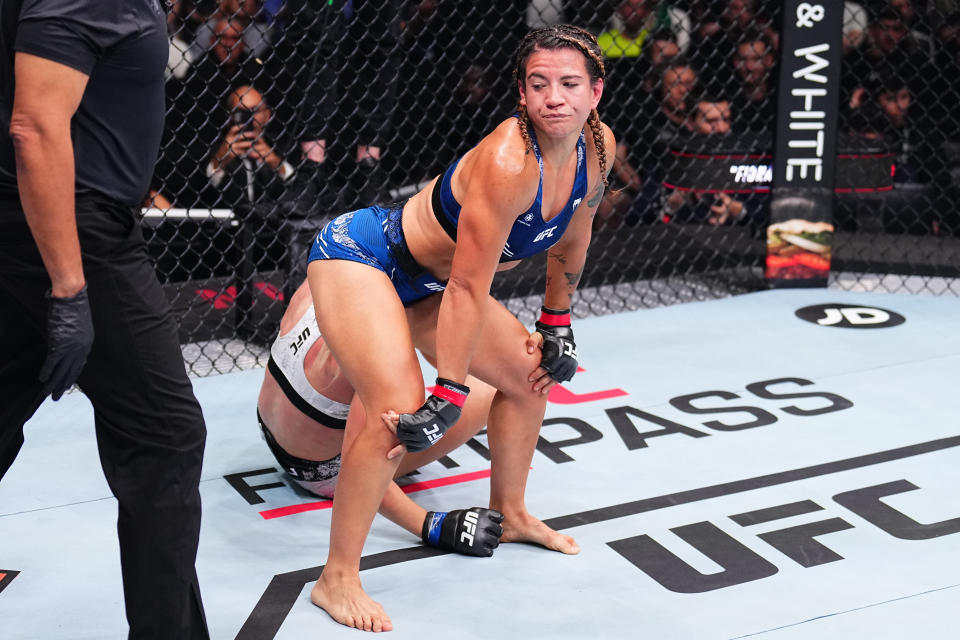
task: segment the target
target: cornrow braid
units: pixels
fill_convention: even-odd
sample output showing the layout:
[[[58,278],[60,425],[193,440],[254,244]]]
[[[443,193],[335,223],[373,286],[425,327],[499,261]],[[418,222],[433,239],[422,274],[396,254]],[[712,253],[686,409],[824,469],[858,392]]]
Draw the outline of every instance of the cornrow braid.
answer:
[[[598,111],[593,108],[587,121],[593,135],[593,139],[598,158],[601,179],[605,189],[609,189],[607,163],[604,134]]]
[[[534,51],[564,48],[575,48],[584,55],[591,82],[605,78],[605,65],[601,50],[594,35],[588,31],[573,25],[559,24],[529,32],[521,42],[515,55],[514,83],[522,82],[525,74],[527,60]],[[600,118],[597,110],[593,108],[587,121],[592,133],[595,148],[597,153],[603,185],[608,188],[606,148]],[[533,145],[529,130],[532,125],[524,105],[518,103],[518,126],[527,151],[532,151]]]
[[[518,124],[521,136],[525,144],[525,151],[528,152],[532,151],[533,147],[532,139],[529,132],[529,128],[530,124],[525,105],[519,104],[517,108],[519,113]]]

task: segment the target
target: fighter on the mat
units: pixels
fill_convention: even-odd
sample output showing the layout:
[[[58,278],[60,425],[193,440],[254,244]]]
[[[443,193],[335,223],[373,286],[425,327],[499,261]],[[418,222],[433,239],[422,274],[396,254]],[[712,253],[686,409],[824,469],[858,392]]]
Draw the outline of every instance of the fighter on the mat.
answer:
[[[318,496],[333,498],[339,472],[346,420],[354,392],[324,342],[317,325],[309,288],[304,283],[293,295],[281,321],[279,334],[271,347],[271,354],[259,395],[257,411],[260,428],[270,450],[288,476],[301,487]],[[412,501],[394,481],[389,487],[378,511],[393,522],[422,539],[425,544],[466,555],[490,556],[499,543],[503,516],[494,510],[477,507],[446,512],[429,512]],[[462,417],[433,448],[405,456],[397,474],[398,478],[445,455],[475,435],[485,425],[495,388],[471,377],[471,393],[463,409]],[[431,311],[420,306],[408,309],[408,320],[414,334],[430,341],[436,328]],[[362,411],[362,405],[355,403],[354,411]],[[440,296],[433,303],[439,305]]]

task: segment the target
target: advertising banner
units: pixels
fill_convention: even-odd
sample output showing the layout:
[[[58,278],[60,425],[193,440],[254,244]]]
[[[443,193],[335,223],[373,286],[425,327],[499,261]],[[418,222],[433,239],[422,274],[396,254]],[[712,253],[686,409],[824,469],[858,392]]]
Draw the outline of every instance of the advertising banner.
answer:
[[[810,287],[826,285],[830,267],[833,238],[832,208],[835,179],[836,147],[840,67],[842,55],[842,1],[804,2],[786,0],[781,44],[776,133],[773,163],[773,184],[769,225],[767,231],[766,278],[771,287]]]

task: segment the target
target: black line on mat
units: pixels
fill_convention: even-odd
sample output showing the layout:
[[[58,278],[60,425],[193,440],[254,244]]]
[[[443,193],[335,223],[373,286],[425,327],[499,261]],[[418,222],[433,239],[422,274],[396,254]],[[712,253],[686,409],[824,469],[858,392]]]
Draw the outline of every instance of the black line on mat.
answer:
[[[621,518],[670,507],[788,483],[893,461],[960,446],[959,435],[831,462],[644,499],[544,520],[549,527],[559,530]],[[264,640],[275,637],[300,594],[304,585],[319,578],[323,565],[301,570],[275,575],[234,640]],[[361,558],[360,571],[449,553],[430,547],[418,546],[380,553]]]

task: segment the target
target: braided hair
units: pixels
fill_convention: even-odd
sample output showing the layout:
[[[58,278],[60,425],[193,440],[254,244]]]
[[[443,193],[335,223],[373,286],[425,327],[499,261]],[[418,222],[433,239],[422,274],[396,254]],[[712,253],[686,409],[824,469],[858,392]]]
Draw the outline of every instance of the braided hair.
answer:
[[[525,77],[527,60],[536,50],[554,50],[564,48],[576,49],[583,54],[591,83],[605,77],[605,66],[602,52],[594,35],[580,27],[564,24],[559,24],[531,31],[522,40],[515,54],[514,82],[522,82]],[[601,178],[605,188],[609,187],[607,173],[607,162],[603,131],[597,109],[592,109],[586,122],[590,128],[599,162]],[[532,150],[533,145],[529,130],[532,125],[524,105],[519,104],[517,108],[519,112],[518,125],[527,150]]]

